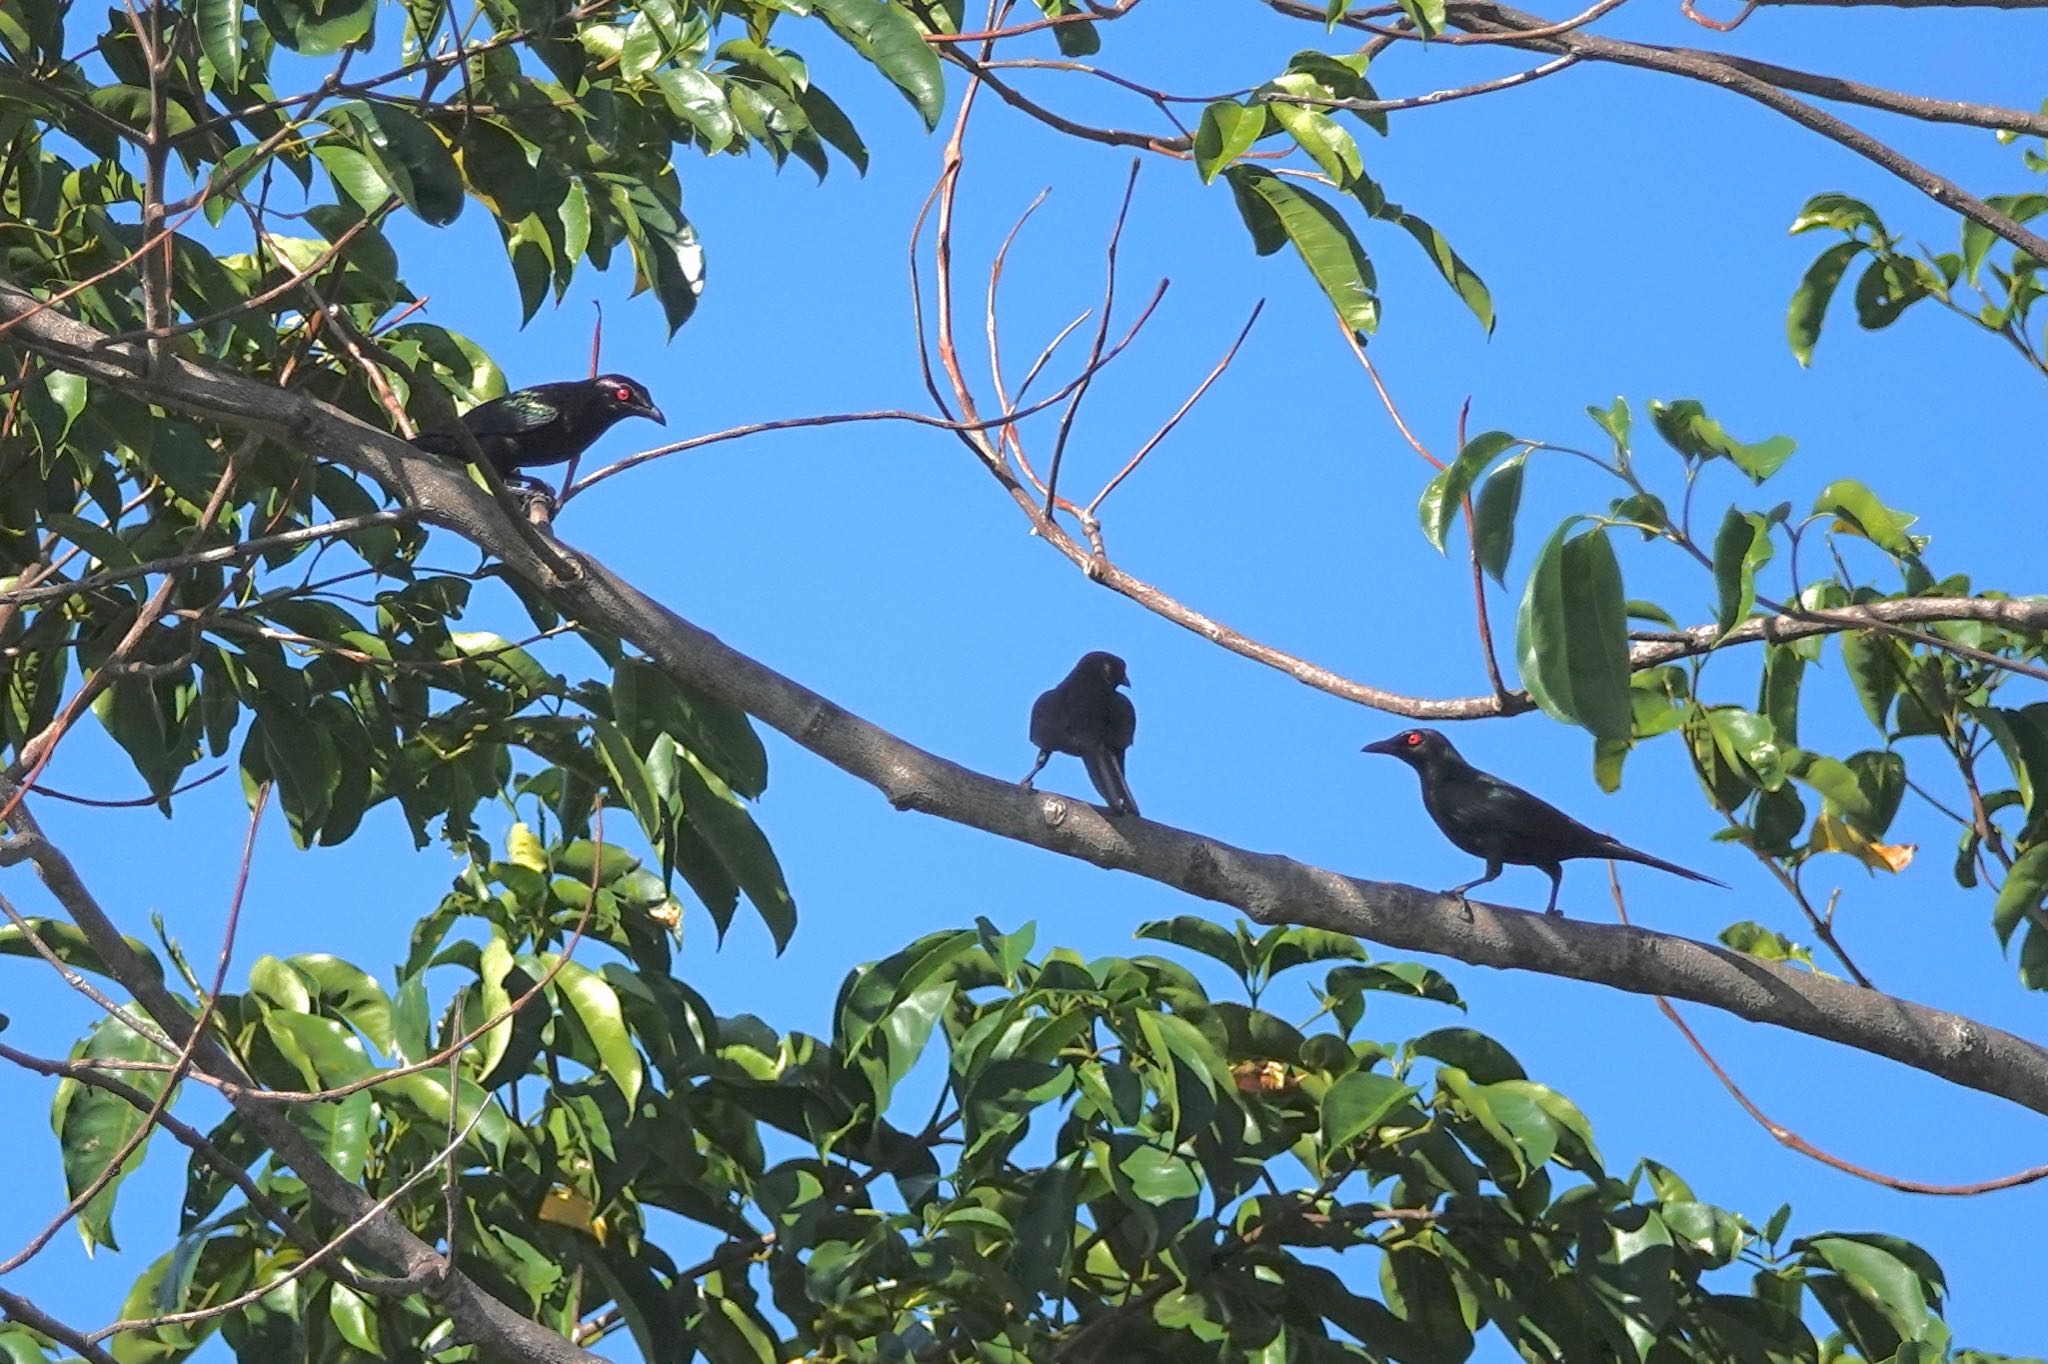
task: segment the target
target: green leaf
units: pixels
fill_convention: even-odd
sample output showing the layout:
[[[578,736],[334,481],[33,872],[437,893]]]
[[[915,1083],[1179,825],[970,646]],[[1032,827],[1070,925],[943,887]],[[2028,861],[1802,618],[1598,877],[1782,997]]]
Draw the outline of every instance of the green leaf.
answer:
[[[2020,855],[2007,875],[1994,906],[1993,925],[2002,947],[2009,947],[2012,934],[2021,921],[2038,913],[2048,895],[2048,842],[2030,848]]]
[[[1796,744],[1798,739],[1798,713],[1800,694],[1807,660],[1793,648],[1778,644],[1766,644],[1763,676],[1760,684],[1759,711],[1769,718],[1775,731],[1785,742]]]
[[[1625,467],[1630,453],[1632,436],[1632,413],[1625,398],[1618,395],[1609,408],[1603,409],[1588,405],[1585,411],[1609,436],[1614,446],[1618,462]]]
[[[606,721],[594,719],[590,722],[599,756],[619,795],[627,804],[650,839],[660,838],[668,825],[662,801],[658,800],[645,763],[617,727]]]
[[[665,69],[656,73],[653,79],[671,113],[689,124],[707,151],[718,152],[730,148],[738,136],[738,128],[722,87],[711,75],[694,67],[685,66]],[[855,163],[865,169],[864,153]],[[826,129],[820,128],[821,134],[834,141]]]
[[[1201,1188],[1200,1176],[1190,1160],[1169,1149],[1148,1143],[1138,1145],[1116,1167],[1130,1181],[1133,1192],[1146,1203],[1161,1204],[1197,1196]]]
[[[595,1046],[606,1076],[618,1086],[629,1108],[636,1106],[644,1076],[642,1058],[629,1033],[617,993],[601,976],[572,959],[562,960],[552,988],[565,996]],[[538,980],[555,967],[559,958],[547,953],[526,969]]]
[[[1314,108],[1287,101],[1286,96],[1328,97],[1326,88],[1313,74],[1292,70],[1261,87],[1261,93],[1274,92],[1283,96],[1263,106],[1339,190],[1348,190],[1364,173],[1363,158],[1352,136],[1329,115]]]
[[[446,144],[428,125],[393,104],[350,101],[323,112],[322,119],[352,140],[354,146],[370,159],[390,189],[410,209],[430,225],[443,226],[455,220],[464,205],[463,182],[459,168]]]
[[[1487,431],[1469,440],[1457,456],[1434,476],[1425,488],[1418,509],[1424,533],[1434,547],[1443,553],[1449,528],[1478,476],[1492,460],[1504,451],[1522,442],[1505,431]]]
[[[1887,731],[1889,711],[1901,685],[1902,675],[1908,662],[1894,640],[1876,631],[1848,631],[1839,636],[1844,662],[1860,701],[1873,724],[1881,731]]]
[[[1204,184],[1211,183],[1216,174],[1249,149],[1263,132],[1267,121],[1265,107],[1248,107],[1229,99],[1205,105],[1195,136],[1194,145],[1195,165]]]
[[[1357,333],[1369,333],[1377,327],[1376,276],[1368,257],[1342,216],[1322,198],[1291,186],[1264,168],[1236,165],[1225,171],[1263,255],[1273,249],[1246,203],[1256,204],[1294,247],[1348,328]]]
[[[869,151],[851,120],[840,106],[821,89],[813,85],[805,88],[798,97],[799,103],[810,121],[811,129],[827,144],[839,152],[855,167],[857,173],[864,175],[869,165]]]
[[[223,86],[230,91],[238,89],[242,54],[242,28],[243,0],[197,0],[196,11],[201,48],[219,76]]]
[[[1880,1313],[1904,1340],[1920,1340],[1932,1322],[1929,1311],[1929,1289],[1917,1271],[1889,1249],[1860,1238],[1832,1235],[1806,1239],[1795,1243],[1795,1249],[1804,1251],[1809,1263],[1817,1262],[1835,1271],[1857,1298]]]
[[[882,71],[913,104],[928,129],[935,127],[945,104],[940,61],[905,8],[888,0],[814,0],[813,9],[847,42]]]
[[[52,1124],[60,1144],[67,1196],[76,1197],[106,1173],[109,1163],[124,1144],[142,1130],[144,1113],[119,1096],[68,1077],[60,1081],[53,1101]],[[159,1048],[112,1017],[102,1019],[71,1053],[74,1060],[162,1061],[168,1059]],[[110,1222],[121,1181],[140,1164],[149,1144],[145,1139],[80,1211],[75,1225],[89,1254],[97,1245],[119,1250]],[[120,1069],[105,1075],[153,1099],[162,1094],[167,1077],[161,1072]]]
[[[1480,490],[1475,513],[1475,539],[1477,552],[1482,569],[1504,587],[1504,576],[1513,548],[1516,517],[1521,499],[1527,455],[1526,451],[1509,457],[1487,477]]]
[[[1733,950],[1768,961],[1796,962],[1821,975],[1809,949],[1754,921],[1742,921],[1724,928],[1718,935],[1719,941]]]
[[[1451,1027],[1436,1030],[1410,1041],[1407,1048],[1413,1055],[1430,1057],[1460,1070],[1479,1084],[1492,1084],[1508,1080],[1527,1080],[1526,1073],[1510,1052],[1495,1039],[1472,1028]]]
[[[1964,272],[1973,284],[1977,283],[1984,259],[1998,239],[1990,229],[1973,220],[1966,220],[1962,225],[1962,246],[1961,261]],[[1988,196],[1985,202],[1992,207],[2006,213],[2016,221],[2026,222],[2048,211],[2048,195],[2038,194]]]
[[[353,964],[328,954],[303,954],[290,958],[286,964],[313,983],[318,1004],[334,1011],[351,1024],[381,1051],[388,1055],[396,1054],[396,1040],[392,1022],[392,1007],[388,996],[373,978]]]
[[[1242,936],[1204,917],[1192,915],[1181,915],[1169,920],[1145,922],[1133,933],[1136,938],[1167,942],[1211,958],[1227,966],[1242,979],[1249,981],[1253,971],[1249,945]]]
[[[1918,545],[1907,529],[1918,517],[1887,507],[1865,484],[1853,479],[1839,479],[1827,486],[1815,500],[1814,512],[1834,515],[1833,529],[1863,536],[1893,555],[1906,556],[1917,553]]]
[[[1706,711],[1710,732],[1725,759],[1756,786],[1767,791],[1781,788],[1790,775],[1788,770],[1795,754],[1780,742],[1767,719],[1752,712],[1731,706],[1715,706]]]
[[[1795,441],[1782,435],[1757,444],[1745,444],[1732,438],[1719,423],[1708,416],[1697,400],[1685,399],[1667,403],[1656,399],[1650,403],[1653,423],[1661,436],[1687,460],[1728,459],[1759,485],[1782,467],[1795,451]]]
[[[1489,336],[1494,328],[1495,316],[1490,291],[1481,278],[1458,254],[1440,231],[1419,216],[1404,211],[1394,220],[1420,243],[1439,272],[1481,324]]]
[[[357,1349],[379,1358],[385,1357],[379,1338],[378,1314],[370,1300],[338,1282],[329,1287],[329,1317],[341,1337]]]
[[[1521,679],[1531,696],[1547,714],[1585,728],[1599,738],[1625,740],[1633,734],[1625,603],[1619,568],[1604,530],[1596,529],[1572,537],[1573,517],[1558,528],[1537,556],[1517,616],[1517,650]]]
[[[80,929],[68,921],[24,915],[20,922],[0,923],[0,955],[41,958],[38,942],[69,967],[112,979],[115,973],[101,958]],[[165,978],[162,963],[148,945],[133,937],[125,936],[123,940],[134,955],[134,960],[156,980]]]
[[[1755,582],[1758,570],[1772,558],[1774,552],[1767,520],[1759,513],[1744,513],[1731,506],[1726,514],[1715,541],[1712,560],[1717,592],[1717,621],[1724,635],[1746,619],[1755,602]]]
[[[1850,263],[1866,248],[1863,243],[1851,240],[1829,247],[1819,255],[1805,273],[1793,294],[1787,315],[1787,335],[1793,354],[1802,366],[1810,365],[1814,348],[1819,338],[1827,309]]]
[[[1812,196],[1802,208],[1789,229],[1792,235],[1825,227],[1851,233],[1860,228],[1872,228],[1877,235],[1883,235],[1883,223],[1875,211],[1861,201],[1842,193],[1830,192]]]
[[[1911,305],[1937,292],[1919,262],[1905,257],[1881,256],[1873,259],[1859,278],[1854,294],[1859,325],[1868,330],[1879,330],[1891,325]]]
[[[1381,1124],[1401,1106],[1412,1101],[1419,1091],[1388,1076],[1371,1071],[1353,1071],[1339,1078],[1331,1088],[1322,1105],[1323,1135],[1326,1149],[1332,1156]]]
[[[1446,12],[1445,0],[1398,0],[1403,12],[1425,39],[1436,36],[1444,30]]]

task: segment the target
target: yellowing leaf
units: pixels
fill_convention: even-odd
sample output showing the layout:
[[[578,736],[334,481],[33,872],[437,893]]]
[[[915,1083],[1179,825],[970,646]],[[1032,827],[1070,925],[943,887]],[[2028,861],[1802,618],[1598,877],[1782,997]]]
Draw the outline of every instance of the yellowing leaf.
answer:
[[[549,872],[549,865],[543,846],[538,838],[524,822],[517,822],[512,825],[507,838],[508,860],[514,864],[542,874]]]
[[[1841,852],[1851,855],[1873,871],[1902,872],[1912,861],[1918,845],[1886,845],[1867,838],[1840,816],[1825,812],[1816,819],[1809,842],[1810,852]]]
[[[563,1186],[556,1186],[550,1190],[538,1212],[539,1220],[570,1228],[590,1235],[601,1244],[605,1241],[607,1232],[605,1219],[597,1213],[594,1203],[582,1194]]]

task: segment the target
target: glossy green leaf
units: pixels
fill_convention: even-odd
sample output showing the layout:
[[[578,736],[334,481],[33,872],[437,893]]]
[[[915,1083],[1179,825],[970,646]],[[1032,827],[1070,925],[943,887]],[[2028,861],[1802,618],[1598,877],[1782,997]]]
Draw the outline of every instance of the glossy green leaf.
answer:
[[[1907,529],[1918,517],[1888,507],[1861,481],[1844,478],[1830,483],[1815,500],[1814,512],[1834,515],[1833,529],[1863,536],[1891,554],[1904,556],[1916,553],[1918,547]]]
[[[1394,221],[1421,244],[1432,263],[1490,336],[1494,326],[1495,316],[1490,291],[1482,279],[1455,250],[1445,236],[1429,222],[1414,214],[1403,212]]]
[[[1502,586],[1514,543],[1515,525],[1522,495],[1527,451],[1508,457],[1485,478],[1476,503],[1475,530],[1476,549],[1482,569]]]
[[[1845,194],[1831,192],[1812,196],[1801,209],[1789,229],[1791,233],[1796,234],[1821,228],[1830,228],[1845,232],[1868,228],[1882,235],[1883,225],[1877,214],[1865,203]]]
[[[1774,556],[1769,524],[1761,514],[1742,512],[1732,506],[1724,517],[1713,547],[1712,564],[1717,592],[1717,622],[1724,634],[1746,619],[1755,602],[1757,572]]]
[[[1694,399],[1670,401],[1651,400],[1650,406],[1653,423],[1660,435],[1687,460],[1728,459],[1759,485],[1780,469],[1795,451],[1795,443],[1790,437],[1778,436],[1756,444],[1746,444],[1733,439],[1719,423],[1707,415],[1702,405]]]
[[[1879,255],[1871,261],[1859,278],[1854,293],[1859,325],[1868,330],[1879,330],[1891,325],[1912,305],[1929,296],[1938,296],[1938,290],[1929,279],[1924,265],[1910,258]]]
[[[52,1108],[52,1125],[59,1141],[67,1196],[75,1197],[99,1182],[122,1147],[143,1129],[144,1112],[117,1095],[68,1077],[58,1082]],[[126,1176],[139,1166],[149,1144],[146,1139],[118,1167],[79,1212],[75,1224],[88,1253],[96,1246],[119,1249],[111,1224],[117,1193]],[[71,1051],[75,1060],[163,1061],[169,1059],[161,1049],[112,1017],[95,1024],[85,1041]],[[104,1072],[106,1078],[154,1099],[162,1094],[167,1077],[161,1072],[122,1069]]]
[[[1827,309],[1850,263],[1867,247],[1854,240],[1832,245],[1821,253],[1804,274],[1792,297],[1787,316],[1787,335],[1792,352],[1802,366],[1810,365],[1813,351],[1821,333]]]
[[[1312,73],[1290,70],[1260,89],[1277,96],[1262,106],[1339,190],[1349,189],[1364,173],[1363,157],[1351,135],[1326,112],[1311,106],[1292,102],[1287,97],[1325,98],[1330,92]]]
[[[1322,198],[1291,185],[1262,168],[1236,164],[1224,172],[1241,202],[1259,205],[1296,250],[1346,326],[1356,333],[1369,333],[1377,327],[1376,274],[1364,250],[1341,215]],[[1259,225],[1253,224],[1254,239],[1265,249],[1270,249]]]
[[[371,161],[389,188],[406,206],[431,225],[444,226],[459,216],[464,203],[463,180],[447,144],[429,126],[392,103],[349,101],[322,112],[324,121],[350,137],[355,148]]]
[[[1625,740],[1633,733],[1624,598],[1619,568],[1604,530],[1596,529],[1572,536],[1573,519],[1560,526],[1538,554],[1523,596],[1517,620],[1517,654],[1522,683],[1545,713],[1590,730],[1596,737]]]
[[[1181,915],[1169,920],[1151,921],[1142,924],[1133,932],[1136,938],[1167,942],[1223,963],[1242,978],[1249,979],[1253,970],[1249,946],[1242,936],[1203,916]]]
[[[1820,975],[1810,949],[1789,939],[1777,932],[1753,921],[1742,921],[1725,928],[1717,935],[1719,941],[1733,950],[1768,961],[1797,963]]]
[[[1205,105],[1195,134],[1194,149],[1195,166],[1203,182],[1210,183],[1218,173],[1251,148],[1265,128],[1268,116],[1264,107],[1248,107],[1233,100],[1224,100]]]
[[[337,957],[325,954],[300,954],[285,963],[312,983],[315,999],[321,1006],[332,1009],[360,1032],[375,1046],[387,1054],[394,1054],[396,1045],[390,1000],[374,979],[359,968]]]
[[[2007,874],[1993,909],[1993,926],[2001,945],[2009,947],[2012,934],[2023,920],[2041,913],[2044,900],[2048,900],[2048,842],[2028,849],[2018,857]]]
[[[640,1051],[633,1043],[617,993],[601,976],[574,960],[561,960],[552,988],[566,998],[597,1050],[605,1075],[618,1086],[629,1108],[638,1102],[644,1071]],[[550,954],[537,961],[538,970],[528,968],[537,980],[556,966],[559,959]]]
[[[1383,1124],[1398,1109],[1414,1100],[1419,1091],[1386,1075],[1368,1071],[1355,1071],[1341,1077],[1331,1088],[1322,1105],[1323,1137],[1327,1149],[1334,1154]]]
[[[944,105],[944,89],[939,58],[923,37],[907,10],[890,0],[812,0],[812,11],[824,18],[837,34],[878,67],[915,107],[927,128],[935,127]]]
[[[1506,432],[1489,430],[1469,440],[1454,459],[1443,467],[1426,485],[1418,510],[1425,536],[1442,553],[1450,526],[1481,472],[1501,453],[1523,442]]]

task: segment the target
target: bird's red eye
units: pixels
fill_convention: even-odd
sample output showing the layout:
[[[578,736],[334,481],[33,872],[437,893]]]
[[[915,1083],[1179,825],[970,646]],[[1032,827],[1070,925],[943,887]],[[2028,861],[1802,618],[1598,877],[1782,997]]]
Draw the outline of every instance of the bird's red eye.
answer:
[[[1411,731],[1405,736],[1404,741],[1407,746],[1412,747],[1419,746],[1422,742],[1422,736],[1420,732]]]
[[[613,389],[613,398],[621,403],[632,401],[633,395],[631,390],[624,386],[619,386]]]

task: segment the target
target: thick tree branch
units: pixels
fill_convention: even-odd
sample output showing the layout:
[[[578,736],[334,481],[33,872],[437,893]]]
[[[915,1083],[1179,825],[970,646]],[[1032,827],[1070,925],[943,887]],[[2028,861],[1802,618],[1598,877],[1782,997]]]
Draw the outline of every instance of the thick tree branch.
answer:
[[[1690,1001],[1895,1060],[1926,1072],[2048,1114],[2048,1050],[1977,1021],[1704,943],[1624,926],[1553,920],[1523,911],[1461,902],[1410,886],[1362,880],[1134,818],[1113,825],[1086,806],[1059,796],[1020,792],[1009,781],[980,775],[919,749],[726,646],[584,556],[575,579],[557,578],[464,473],[308,397],[172,357],[151,373],[133,348],[95,352],[91,327],[45,312],[15,335],[53,363],[118,385],[126,391],[243,430],[292,435],[299,448],[378,478],[427,520],[458,532],[550,595],[559,608],[633,643],[672,674],[725,699],[881,792],[899,809],[916,810],[1104,867],[1128,871],[1245,912],[1257,921],[1298,923],[1351,933],[1399,950],[1430,952],[1480,966],[1525,970]],[[467,1325],[529,1358],[588,1358],[455,1277],[450,1286]],[[268,1104],[242,1110],[326,1204],[359,1216],[368,1195],[336,1177]],[[44,872],[109,961],[130,961],[118,936],[64,865]],[[368,1248],[409,1270],[432,1250],[398,1227],[374,1222],[364,1230]],[[137,971],[142,1000],[167,1026],[189,1022],[161,988]],[[0,287],[0,318],[22,311],[34,300]]]
[[[1637,44],[1582,32],[1552,36],[1519,38],[1510,45],[1551,53],[1575,53],[1585,59],[1638,67],[1695,80],[1740,94],[1867,158],[1951,210],[1974,221],[2039,260],[2048,261],[2048,240],[1955,184],[1835,116],[1790,95],[1760,75],[1710,53]],[[1459,0],[1448,9],[1450,21],[1473,31],[1511,34],[1543,26],[1539,17],[1487,0]],[[1862,103],[1871,103],[1872,88],[1857,86]],[[1849,98],[1838,91],[1830,97]],[[1832,83],[1845,88],[1853,83]],[[1894,111],[1912,113],[1909,107]]]
[[[1795,615],[1759,616],[1746,621],[1725,635],[1714,624],[1691,627],[1678,636],[1665,632],[1637,632],[1630,652],[1631,668],[1639,669],[1712,652],[1730,644],[1789,641],[1808,637],[1913,623],[1977,621],[2017,630],[2048,629],[2048,598],[1979,598],[1925,597],[1895,599],[1846,608],[1812,610]]]
[[[2048,9],[2048,0],[1753,0],[1758,7],[1782,7],[1891,8],[1950,10],[1983,9],[2031,10]]]
[[[1454,0],[1447,8],[1447,20],[1469,32],[1495,37],[1515,48],[1643,68],[1710,84],[1750,98],[1869,159],[1948,208],[1976,222],[2037,259],[2048,260],[2048,241],[2005,213],[1859,129],[1791,95],[1789,90],[1917,118],[2048,135],[2048,115],[1903,94],[1842,79],[1701,50],[1634,43],[1582,32],[1559,33],[1539,17],[1489,0]],[[1324,7],[1301,0],[1265,0],[1270,8],[1292,17],[1324,22]],[[1337,22],[1370,29],[1347,18]]]

